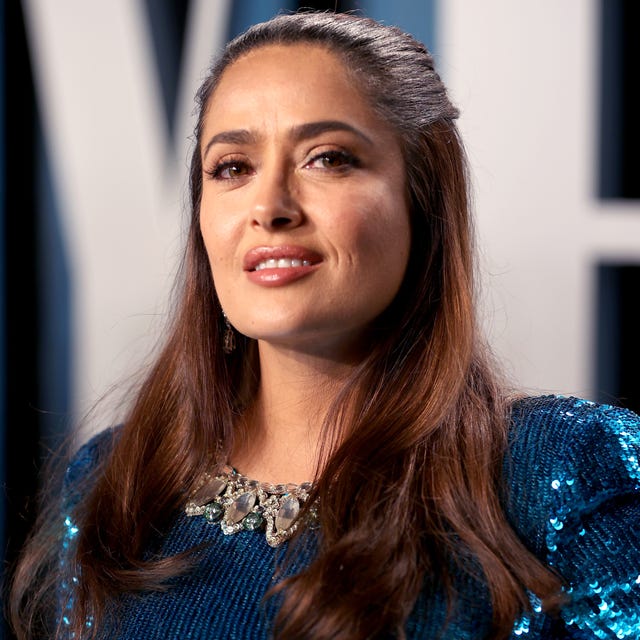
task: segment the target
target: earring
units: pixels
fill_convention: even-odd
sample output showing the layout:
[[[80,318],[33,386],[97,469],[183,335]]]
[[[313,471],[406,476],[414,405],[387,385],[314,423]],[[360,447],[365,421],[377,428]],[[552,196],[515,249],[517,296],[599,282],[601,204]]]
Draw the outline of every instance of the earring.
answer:
[[[234,351],[236,347],[236,340],[235,333],[226,315],[223,310],[223,315],[224,321],[226,326],[223,338],[223,352],[228,355]]]

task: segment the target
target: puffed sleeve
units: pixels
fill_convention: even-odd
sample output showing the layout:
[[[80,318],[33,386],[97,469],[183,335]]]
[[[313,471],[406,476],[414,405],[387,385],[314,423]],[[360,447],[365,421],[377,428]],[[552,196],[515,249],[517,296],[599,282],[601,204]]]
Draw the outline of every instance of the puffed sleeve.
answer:
[[[514,435],[508,467],[510,491],[508,511],[515,529],[533,552],[560,573],[566,582],[567,602],[560,611],[561,620],[553,625],[564,627],[560,637],[584,640],[596,638],[640,638],[640,418],[632,412],[575,398],[546,397],[526,400],[517,404],[513,413]],[[535,620],[530,620],[521,630],[536,626]]]

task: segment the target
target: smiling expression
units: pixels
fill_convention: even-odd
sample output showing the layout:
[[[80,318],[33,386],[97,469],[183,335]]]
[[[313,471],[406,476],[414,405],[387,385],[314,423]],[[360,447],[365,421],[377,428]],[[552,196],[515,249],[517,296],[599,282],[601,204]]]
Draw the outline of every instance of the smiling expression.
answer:
[[[404,160],[395,133],[377,116],[337,56],[316,45],[268,45],[248,53],[226,69],[208,104],[202,135],[203,184],[200,217],[201,230],[220,302],[234,328],[250,337],[290,347],[345,350],[356,344],[366,327],[391,303],[403,279],[409,255],[410,233]]]

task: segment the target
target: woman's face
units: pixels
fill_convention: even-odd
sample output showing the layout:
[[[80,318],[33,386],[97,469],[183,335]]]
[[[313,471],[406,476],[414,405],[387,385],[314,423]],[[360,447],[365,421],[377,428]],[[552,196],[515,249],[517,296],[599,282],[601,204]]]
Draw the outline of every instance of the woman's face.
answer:
[[[203,190],[201,204],[201,230],[210,261],[216,291],[231,324],[243,334],[267,342],[324,353],[354,349],[367,326],[391,303],[403,279],[409,255],[410,229],[406,192],[406,173],[399,143],[390,127],[375,114],[338,58],[317,45],[265,46],[247,54],[227,68],[208,105],[202,137]]]

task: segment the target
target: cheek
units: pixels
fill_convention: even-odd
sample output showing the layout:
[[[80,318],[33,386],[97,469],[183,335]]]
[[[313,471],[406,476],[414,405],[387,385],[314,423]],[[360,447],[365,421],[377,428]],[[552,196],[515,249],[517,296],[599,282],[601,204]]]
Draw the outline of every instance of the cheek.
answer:
[[[369,193],[367,198],[360,200],[361,204],[350,219],[349,229],[345,230],[346,240],[354,249],[354,259],[366,263],[366,268],[383,268],[391,276],[403,276],[409,254],[411,234],[408,211],[403,198],[375,191]]]
[[[203,205],[200,215],[200,230],[212,269],[229,263],[232,259],[233,254],[231,250],[233,246],[233,240],[235,233],[234,228],[228,218],[222,215],[217,210],[215,212]]]
[[[228,309],[234,288],[232,277],[234,261],[231,242],[232,230],[228,224],[221,223],[221,217],[202,207],[201,211],[200,224],[200,230],[208,257],[213,284],[223,309]]]

